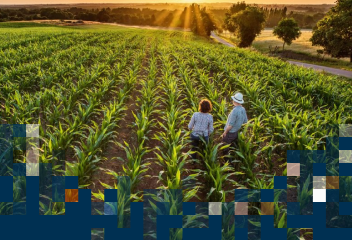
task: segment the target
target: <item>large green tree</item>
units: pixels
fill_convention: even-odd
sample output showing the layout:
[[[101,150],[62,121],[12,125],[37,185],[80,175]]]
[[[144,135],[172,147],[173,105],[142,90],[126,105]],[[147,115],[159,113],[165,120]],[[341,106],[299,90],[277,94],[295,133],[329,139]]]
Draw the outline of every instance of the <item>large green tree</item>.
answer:
[[[251,45],[257,35],[259,35],[264,27],[265,21],[265,14],[263,10],[257,7],[253,6],[249,6],[242,2],[243,3],[238,3],[233,5],[230,9],[225,18],[224,27],[229,31],[235,34],[235,35],[239,40],[238,47],[247,47]]]
[[[333,57],[339,58],[344,57],[350,57],[350,62],[352,62],[352,0],[338,0],[335,6],[331,8],[324,18],[318,22],[317,26],[313,30],[313,34],[310,40],[311,40],[313,45],[323,46],[325,52]]]
[[[299,27],[296,21],[292,18],[284,18],[277,24],[279,25],[275,27],[273,31],[273,34],[284,41],[283,46],[283,51],[284,49],[285,44],[290,45],[291,45],[292,41],[298,38],[301,34],[300,28]]]

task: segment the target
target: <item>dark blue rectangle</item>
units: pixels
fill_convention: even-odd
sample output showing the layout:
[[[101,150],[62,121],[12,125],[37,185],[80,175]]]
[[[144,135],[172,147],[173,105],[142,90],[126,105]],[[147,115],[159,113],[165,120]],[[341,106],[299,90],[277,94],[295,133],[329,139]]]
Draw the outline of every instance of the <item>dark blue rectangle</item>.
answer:
[[[288,150],[287,153],[287,163],[300,163],[300,151],[298,150]]]
[[[52,188],[53,198],[53,202],[65,202],[65,176],[53,176],[52,179]]]
[[[11,176],[0,176],[0,202],[12,202],[13,200],[13,177]]]
[[[237,229],[236,227],[235,232],[235,239],[238,240],[248,240],[248,229],[246,228],[239,228]]]
[[[39,215],[38,208],[39,210],[39,177],[37,176],[29,176],[27,177],[26,178],[26,193],[27,211],[27,215],[35,216]]]
[[[352,215],[352,202],[340,202],[339,205],[339,215]]]
[[[274,188],[277,189],[287,189],[287,176],[274,176]]]
[[[194,202],[183,202],[183,215],[195,215],[196,213],[196,203]]]
[[[24,137],[25,139],[26,135],[26,124],[13,124],[13,129],[14,137]]]
[[[352,150],[352,137],[340,137],[339,140],[339,150]]]
[[[339,166],[339,176],[352,176],[352,164],[350,163],[340,163]]]
[[[235,189],[235,202],[248,202],[248,189]]]
[[[26,163],[14,163],[13,166],[13,176],[26,176]]]
[[[107,202],[117,202],[117,189],[104,189],[104,201]]]
[[[264,202],[274,202],[274,189],[261,189],[261,201]]]
[[[68,189],[78,189],[78,176],[66,176],[65,179],[65,188]]]
[[[313,163],[313,175],[316,176],[326,176],[326,163]]]

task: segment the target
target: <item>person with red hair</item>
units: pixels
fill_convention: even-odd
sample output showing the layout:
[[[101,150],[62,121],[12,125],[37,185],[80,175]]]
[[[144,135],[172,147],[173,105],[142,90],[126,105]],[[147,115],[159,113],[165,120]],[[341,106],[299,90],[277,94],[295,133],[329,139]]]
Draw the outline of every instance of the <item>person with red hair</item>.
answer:
[[[189,130],[191,130],[192,131],[190,137],[192,141],[192,152],[195,152],[191,155],[193,160],[197,158],[197,156],[196,151],[200,144],[201,138],[202,138],[207,142],[209,141],[209,137],[212,132],[214,131],[213,124],[213,117],[210,113],[212,109],[212,105],[210,101],[208,99],[204,99],[200,101],[199,106],[199,112],[194,113],[188,126]]]

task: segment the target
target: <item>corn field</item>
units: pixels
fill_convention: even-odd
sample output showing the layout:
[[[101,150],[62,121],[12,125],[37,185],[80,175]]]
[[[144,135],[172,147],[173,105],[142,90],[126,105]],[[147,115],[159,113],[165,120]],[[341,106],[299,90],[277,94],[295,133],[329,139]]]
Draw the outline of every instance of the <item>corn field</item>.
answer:
[[[100,201],[104,199],[103,189],[122,187],[116,181],[117,177],[128,176],[131,190],[130,201],[143,201],[143,189],[182,190],[183,201],[233,202],[233,188],[273,189],[273,176],[286,175],[286,150],[325,150],[325,137],[329,134],[326,125],[351,123],[352,88],[349,82],[309,70],[296,67],[282,61],[245,50],[227,47],[196,36],[188,32],[134,29],[107,27],[99,29],[58,27],[4,28],[0,26],[0,115],[2,124],[40,124],[40,163],[52,163],[54,176],[79,176],[79,188],[92,188],[92,201]],[[190,157],[190,133],[186,127],[193,112],[197,111],[199,100],[206,98],[212,102],[215,132],[199,152],[199,159],[193,163]],[[230,98],[237,91],[243,92],[249,121],[241,130],[237,148],[231,150],[232,162],[226,161],[221,153],[224,146],[219,139],[225,125],[227,117],[232,108]],[[13,160],[20,163],[26,161],[25,154],[18,149]],[[275,206],[278,222],[282,219],[279,206]],[[65,211],[58,204],[54,209],[59,214]],[[178,239],[178,231],[173,239]]]

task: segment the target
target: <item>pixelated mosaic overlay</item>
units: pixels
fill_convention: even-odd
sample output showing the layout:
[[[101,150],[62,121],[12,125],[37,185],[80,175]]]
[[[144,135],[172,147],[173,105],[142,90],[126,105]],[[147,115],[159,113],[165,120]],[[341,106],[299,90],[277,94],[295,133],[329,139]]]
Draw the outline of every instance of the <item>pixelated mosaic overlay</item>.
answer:
[[[117,176],[115,189],[106,189],[101,197],[105,202],[91,202],[91,194],[89,189],[79,189],[79,178],[74,176],[60,176],[60,170],[64,169],[63,152],[52,152],[55,161],[48,163],[40,163],[39,140],[39,125],[26,125],[22,124],[10,125],[0,125],[0,215],[42,216],[45,222],[45,215],[59,215],[67,217],[94,219],[99,216],[100,223],[93,219],[90,233],[91,239],[113,239],[108,237],[113,228],[132,231],[141,237],[132,239],[193,239],[195,229],[204,232],[205,239],[299,239],[304,235],[314,235],[314,239],[323,239],[324,234],[333,233],[327,229],[352,229],[352,125],[332,126],[327,137],[325,150],[292,150],[287,152],[287,176],[273,176],[273,184],[268,184],[267,189],[235,189],[235,202],[183,202],[183,191],[176,189],[153,189],[145,190],[142,206],[138,203],[131,203],[132,196],[131,191],[132,184],[129,177]],[[115,219],[113,224],[104,225],[104,219]],[[79,206],[83,203],[91,209],[81,210]],[[287,195],[296,196],[288,201]],[[33,199],[38,201],[37,205],[31,203]],[[132,218],[136,213],[140,219]],[[76,215],[70,213],[76,208]]]

